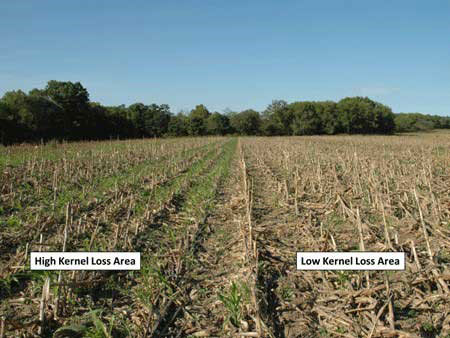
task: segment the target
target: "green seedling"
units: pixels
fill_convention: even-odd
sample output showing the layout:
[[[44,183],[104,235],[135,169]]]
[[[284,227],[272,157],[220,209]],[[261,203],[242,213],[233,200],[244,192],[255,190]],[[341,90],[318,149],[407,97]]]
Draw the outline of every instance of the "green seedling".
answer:
[[[105,325],[101,319],[99,317],[101,316],[102,310],[94,310],[90,312],[90,313],[94,327],[90,328],[88,332],[86,332],[85,337],[94,338],[111,338],[113,337],[112,333],[114,326],[114,321],[115,319],[113,315],[110,320],[108,325]]]
[[[226,308],[228,310],[229,320],[231,324],[238,328],[240,327],[241,317],[242,319],[241,309],[242,295],[237,285],[233,282],[230,288],[227,293],[223,293],[219,294],[219,298]]]
[[[281,288],[280,293],[281,298],[285,301],[289,301],[293,298],[294,294],[294,292],[291,287],[286,286]]]

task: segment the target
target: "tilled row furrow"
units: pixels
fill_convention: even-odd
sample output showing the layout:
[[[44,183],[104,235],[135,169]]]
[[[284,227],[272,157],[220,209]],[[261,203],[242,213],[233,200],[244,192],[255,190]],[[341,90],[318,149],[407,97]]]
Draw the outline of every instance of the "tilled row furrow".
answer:
[[[276,172],[264,159],[264,155],[257,153],[246,144],[245,153],[248,164],[249,175],[253,181],[253,210],[252,214],[258,254],[258,288],[259,304],[263,319],[270,328],[270,335],[277,337],[294,337],[299,335],[303,337],[314,337],[316,332],[316,318],[312,311],[312,307],[315,297],[315,286],[311,277],[315,272],[302,273],[301,277],[297,278],[295,255],[296,251],[307,251],[312,249],[316,243],[311,242],[311,228],[301,223],[294,210],[287,202],[286,191],[281,188],[285,186],[281,174]]]
[[[206,217],[213,204],[216,192],[230,160],[234,147],[234,140],[223,146],[222,151],[207,168],[196,176],[185,189],[181,189],[174,197],[174,203],[171,210],[165,207],[158,212],[159,230],[155,232],[151,242],[147,242],[140,250],[148,252],[143,263],[149,270],[149,274],[143,274],[136,291],[143,292],[152,292],[154,296],[147,306],[140,301],[134,302],[140,316],[135,316],[136,321],[144,317],[146,324],[137,331],[138,336],[173,336],[176,330],[173,324],[184,313],[187,296],[191,287],[188,275],[202,236]],[[143,283],[152,283],[152,290],[147,289]]]
[[[246,215],[247,211],[244,182],[245,178],[242,174],[238,157],[236,156],[232,164],[232,171],[229,180],[220,182],[216,205],[201,228],[200,236],[196,238],[193,261],[185,275],[186,285],[186,302],[182,316],[175,321],[172,330],[165,333],[177,336],[237,336],[241,335],[250,336],[259,336],[257,318],[257,312],[254,307],[252,297],[252,288],[254,272],[253,265],[249,260],[250,245]]]

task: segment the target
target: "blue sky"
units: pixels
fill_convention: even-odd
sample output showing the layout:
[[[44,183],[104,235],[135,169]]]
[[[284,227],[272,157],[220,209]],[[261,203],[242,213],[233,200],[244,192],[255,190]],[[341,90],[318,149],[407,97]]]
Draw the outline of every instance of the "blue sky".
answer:
[[[210,110],[242,110],[248,108],[262,110],[274,99],[295,100],[338,100],[347,96],[367,96],[390,106],[396,112],[420,112],[450,116],[450,1],[380,0],[242,1],[227,0],[99,1],[0,0],[0,95],[9,90],[43,88],[48,80],[79,81],[89,90],[91,100],[108,105],[142,103],[168,103],[174,113],[203,102]]]

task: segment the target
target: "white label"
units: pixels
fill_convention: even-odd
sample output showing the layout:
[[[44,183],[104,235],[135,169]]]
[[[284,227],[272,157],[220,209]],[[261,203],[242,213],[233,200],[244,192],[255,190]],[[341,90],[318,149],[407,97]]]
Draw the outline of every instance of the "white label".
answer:
[[[405,252],[297,252],[297,269],[300,270],[405,270]]]
[[[140,270],[140,252],[31,252],[30,264],[31,270]]]

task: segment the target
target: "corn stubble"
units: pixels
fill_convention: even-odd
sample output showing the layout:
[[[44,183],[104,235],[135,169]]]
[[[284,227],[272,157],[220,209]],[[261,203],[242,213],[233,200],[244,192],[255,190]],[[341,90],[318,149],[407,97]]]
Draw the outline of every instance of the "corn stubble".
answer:
[[[202,138],[93,142],[32,147],[22,146],[0,149],[0,224],[0,336],[25,336],[156,337],[213,336],[270,337],[444,337],[450,333],[450,223],[450,134],[440,132],[409,136],[369,136]],[[42,272],[29,270],[29,251],[141,251],[141,270],[136,272],[85,271]],[[296,271],[295,252],[300,251],[402,251],[406,253],[406,270],[393,272],[375,271]]]

